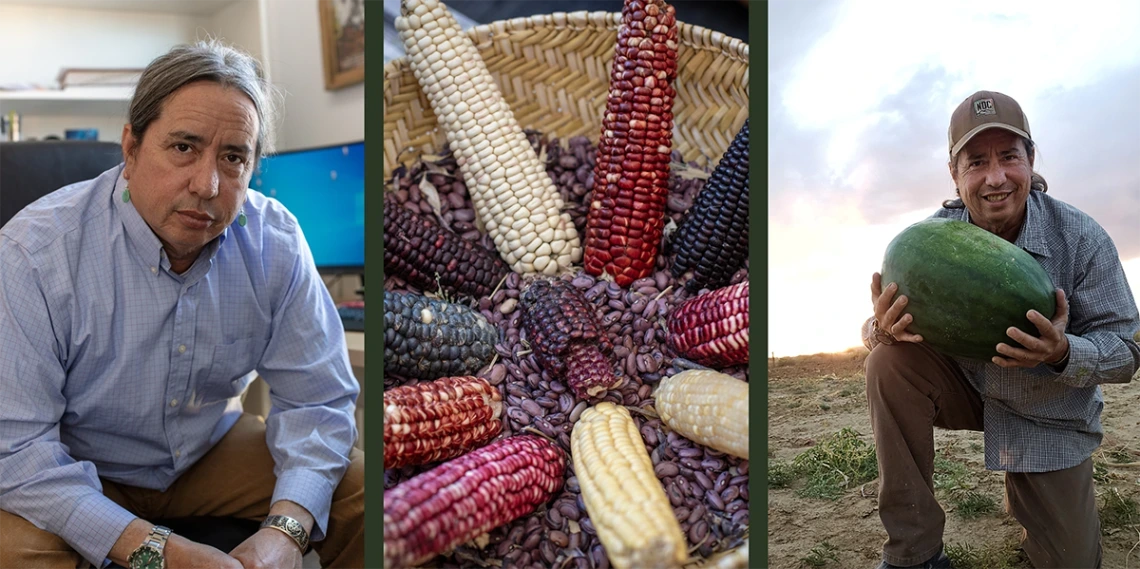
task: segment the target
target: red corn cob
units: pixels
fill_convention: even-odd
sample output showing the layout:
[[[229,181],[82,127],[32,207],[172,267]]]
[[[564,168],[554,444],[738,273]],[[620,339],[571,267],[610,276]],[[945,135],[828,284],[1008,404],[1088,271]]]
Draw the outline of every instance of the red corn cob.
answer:
[[[384,568],[400,568],[416,566],[447,550],[530,513],[562,490],[567,457],[556,445],[541,437],[524,434],[503,439],[447,462],[408,480],[384,493]]]
[[[749,281],[743,282],[716,290],[686,301],[671,314],[667,323],[669,346],[679,355],[702,365],[721,368],[749,362]]]
[[[454,233],[440,226],[434,219],[416,214],[398,203],[390,194],[386,194],[383,203],[384,271],[402,278],[410,284],[424,291],[435,291],[438,287],[450,292],[478,298],[488,295],[510,271],[498,254],[473,243],[464,240]]]
[[[652,273],[662,236],[667,198],[673,124],[672,108],[677,65],[677,29],[674,8],[661,0],[625,0],[611,72],[611,83],[598,147],[593,192],[588,213],[584,259],[586,272],[595,276],[609,274],[622,287]]]
[[[613,348],[599,324],[593,307],[573,285],[561,280],[537,280],[519,296],[524,310],[522,322],[529,343],[543,369],[555,377],[564,379],[579,398],[586,399],[618,386],[622,380],[614,376],[609,356]]]
[[[395,468],[451,459],[490,441],[502,431],[502,400],[500,392],[485,379],[469,376],[441,378],[435,381],[397,387],[383,392],[384,413],[383,456],[385,468]]]

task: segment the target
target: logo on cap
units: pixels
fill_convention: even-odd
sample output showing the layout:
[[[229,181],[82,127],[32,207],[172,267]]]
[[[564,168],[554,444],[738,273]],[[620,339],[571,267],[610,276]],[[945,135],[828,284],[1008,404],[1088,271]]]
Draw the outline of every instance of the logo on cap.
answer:
[[[974,102],[974,112],[976,116],[987,115],[995,115],[997,114],[993,99],[991,97],[986,99],[982,99]]]

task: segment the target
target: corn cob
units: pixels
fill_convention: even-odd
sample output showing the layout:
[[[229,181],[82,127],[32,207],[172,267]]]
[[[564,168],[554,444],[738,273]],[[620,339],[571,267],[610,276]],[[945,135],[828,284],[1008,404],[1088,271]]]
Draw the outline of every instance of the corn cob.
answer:
[[[677,28],[674,8],[661,0],[625,0],[611,71],[611,80],[597,153],[593,191],[586,225],[585,270],[594,276],[609,275],[622,287],[653,272],[664,227],[664,214],[667,198],[673,124],[672,108],[677,65]]]
[[[577,232],[569,215],[562,212],[563,202],[554,184],[518,124],[470,38],[464,33],[448,9],[437,0],[404,0],[396,24],[413,70],[425,93],[455,155],[480,220],[508,265],[517,273],[554,275],[569,268],[580,260],[582,252]]]
[[[748,544],[749,540],[745,538],[744,543],[734,549],[720,553],[709,559],[701,565],[701,569],[749,569],[749,557]]]
[[[524,310],[521,323],[530,345],[543,369],[556,378],[564,379],[578,397],[584,399],[598,395],[619,385],[621,380],[615,376],[609,357],[614,349],[599,324],[593,307],[573,285],[561,280],[536,280],[519,297]]]
[[[613,566],[618,569],[665,568],[680,567],[687,559],[686,540],[663,487],[654,472],[654,467],[637,427],[626,408],[605,401],[585,410],[573,428],[571,436],[571,456],[586,510]]]
[[[749,124],[747,119],[680,223],[672,238],[671,248],[677,253],[672,268],[673,277],[680,278],[691,270],[692,276],[684,284],[692,293],[704,288],[716,289],[728,284],[733,274],[743,266],[748,254],[749,206]]]
[[[681,356],[703,365],[718,368],[741,364],[749,362],[749,281],[743,281],[737,284],[715,290],[686,301],[671,314],[667,322],[669,347]]]
[[[711,370],[687,370],[670,377],[663,378],[654,393],[656,411],[666,425],[686,438],[710,448],[748,460],[749,421],[748,402],[749,383],[725,374]]]
[[[435,379],[448,376],[473,375],[490,362],[495,353],[494,346],[499,340],[499,332],[480,314],[464,306],[409,293],[385,291],[384,296],[385,335],[384,340],[384,368],[387,373],[422,379]]]
[[[496,254],[477,244],[464,240],[454,233],[442,227],[431,218],[417,214],[404,207],[388,194],[384,200],[383,228],[384,236],[384,273],[398,276],[421,290],[435,291],[439,288],[447,292],[479,298],[489,295],[510,271]]]
[[[503,408],[501,393],[485,379],[469,376],[441,378],[435,381],[397,387],[383,392],[383,458],[385,468],[395,468],[451,459],[490,441],[502,431],[501,415]]]
[[[520,435],[502,439],[447,462],[408,480],[384,493],[384,568],[399,568],[416,566],[447,550],[530,513],[562,490],[566,464],[565,453],[547,439],[531,435]]]

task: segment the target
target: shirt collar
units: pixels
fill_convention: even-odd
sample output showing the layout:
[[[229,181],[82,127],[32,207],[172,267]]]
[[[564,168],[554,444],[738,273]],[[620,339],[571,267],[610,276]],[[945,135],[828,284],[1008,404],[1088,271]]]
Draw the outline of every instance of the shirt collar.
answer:
[[[1031,190],[1026,203],[1026,214],[1019,234],[1013,244],[1026,251],[1039,256],[1049,257],[1049,247],[1041,220],[1045,219],[1042,210],[1042,198],[1038,191]],[[963,220],[970,223],[969,210],[963,206]]]
[[[196,281],[207,273],[218,250],[228,237],[229,227],[225,228],[221,234],[206,245],[190,269],[181,275],[172,272],[169,260],[160,240],[134,207],[133,202],[122,199],[128,187],[127,180],[122,176],[126,165],[120,165],[120,170],[113,187],[112,203],[122,220],[128,239],[138,252],[148,271],[155,273],[160,269],[177,279],[189,283]]]

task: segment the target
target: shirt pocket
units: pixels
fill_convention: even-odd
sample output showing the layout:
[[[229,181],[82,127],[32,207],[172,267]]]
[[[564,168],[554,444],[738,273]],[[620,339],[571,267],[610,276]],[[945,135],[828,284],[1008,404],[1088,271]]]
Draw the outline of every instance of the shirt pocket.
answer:
[[[255,369],[263,354],[268,341],[255,338],[243,338],[228,344],[222,344],[214,346],[211,364],[204,383],[198,387],[194,399],[203,406],[228,400],[241,394],[256,376]]]

